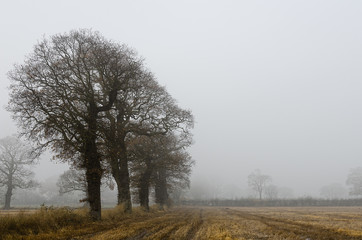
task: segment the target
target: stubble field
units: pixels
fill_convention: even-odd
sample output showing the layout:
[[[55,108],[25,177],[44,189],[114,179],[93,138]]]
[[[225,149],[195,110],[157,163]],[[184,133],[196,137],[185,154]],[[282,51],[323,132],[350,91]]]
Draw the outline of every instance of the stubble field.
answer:
[[[137,239],[261,239],[283,240],[282,239],[325,240],[330,239],[337,240],[362,239],[362,208],[356,207],[329,207],[323,208],[319,207],[297,208],[256,208],[210,207],[184,207],[161,211],[153,210],[150,214],[137,211],[133,214],[124,214],[119,216],[105,212],[103,221],[97,223],[85,222],[80,222],[76,225],[70,225],[64,224],[46,231],[41,230],[20,235],[15,233],[3,235],[3,239],[64,239],[81,240],[86,239],[103,240],[126,239],[130,240]]]

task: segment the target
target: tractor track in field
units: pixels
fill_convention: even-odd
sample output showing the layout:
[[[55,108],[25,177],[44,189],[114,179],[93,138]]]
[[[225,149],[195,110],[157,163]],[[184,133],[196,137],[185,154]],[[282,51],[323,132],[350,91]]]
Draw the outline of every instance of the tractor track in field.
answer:
[[[231,209],[225,209],[226,213],[231,215],[235,215],[238,217],[250,220],[259,222],[269,227],[268,235],[288,235],[293,234],[300,237],[300,239],[321,240],[361,240],[362,238],[357,236],[351,236],[345,233],[340,232],[335,229],[325,227],[314,224],[309,224],[296,221],[264,216],[259,213],[255,214],[247,211],[239,210],[234,211]]]
[[[170,214],[171,218],[169,219],[163,219],[157,224],[160,225],[158,228],[147,229],[143,229],[143,231],[135,236],[126,239],[128,240],[149,239],[177,239],[172,235],[178,230],[182,227],[191,224],[187,220],[192,218],[194,211],[186,211],[185,213],[179,212],[174,213]],[[200,220],[195,223],[187,232],[187,237],[184,239],[193,239],[203,222],[202,219],[202,210],[200,210],[199,216]],[[163,228],[163,232],[158,232]],[[150,219],[151,222],[154,222],[154,220]]]
[[[111,235],[112,236],[116,235],[121,229],[127,230],[128,229],[134,229],[134,231],[123,237],[119,236],[117,239],[131,240],[150,239],[178,239],[173,236],[176,231],[183,227],[189,226],[192,223],[189,221],[195,217],[195,209],[189,210],[183,211],[171,211],[165,214],[156,217],[142,218],[135,220],[128,219],[119,223],[118,225],[104,231],[96,232],[92,234],[84,235],[73,239],[83,239],[81,240],[90,239],[112,239]],[[202,223],[202,209],[199,214],[201,220],[193,224],[187,232],[187,237],[183,239],[193,239],[193,238],[200,227]]]
[[[114,223],[109,225],[107,224],[102,230],[98,231],[97,230],[93,232],[89,233],[82,234],[78,236],[71,238],[71,240],[82,240],[91,239],[96,236],[107,232],[120,227],[121,226],[126,228],[127,227],[136,221],[146,220],[145,219],[144,217],[140,217],[138,218],[126,218],[121,220],[121,224],[119,223]],[[140,239],[142,239],[141,237]]]
[[[195,236],[198,231],[201,227],[204,222],[203,217],[203,209],[200,209],[200,211],[199,215],[200,221],[195,224],[187,233],[187,239],[194,239]]]

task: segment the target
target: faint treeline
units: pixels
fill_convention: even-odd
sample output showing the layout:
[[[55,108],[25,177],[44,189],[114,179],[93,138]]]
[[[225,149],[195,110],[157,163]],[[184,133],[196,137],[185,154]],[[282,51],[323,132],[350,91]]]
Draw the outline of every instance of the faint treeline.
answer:
[[[249,199],[242,199],[230,200],[222,199],[200,200],[185,200],[181,201],[181,205],[202,206],[221,206],[244,207],[302,207],[319,206],[317,207],[326,206],[362,206],[362,198],[350,199],[320,199],[308,197],[304,197],[306,198],[288,199],[265,200]]]

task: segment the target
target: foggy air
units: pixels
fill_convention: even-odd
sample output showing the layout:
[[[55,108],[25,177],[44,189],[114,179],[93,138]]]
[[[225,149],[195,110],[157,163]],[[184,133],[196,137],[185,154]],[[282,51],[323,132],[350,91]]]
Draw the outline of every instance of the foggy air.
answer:
[[[362,196],[362,44],[362,3],[358,1],[209,1],[109,1],[105,3],[96,1],[64,1],[56,4],[43,0],[31,1],[4,1],[0,18],[2,33],[0,40],[0,116],[1,120],[0,143],[0,205],[7,209],[18,206],[33,207],[44,205],[80,207],[88,203],[92,220],[101,220],[100,208],[121,205],[130,213],[133,207],[140,205],[149,211],[155,203],[163,207],[169,203],[217,205],[217,201],[245,201],[266,202],[308,199],[315,201],[335,200],[352,201]],[[22,156],[10,160],[8,156],[22,152]],[[8,168],[9,164],[22,165],[18,169]],[[13,182],[9,184],[11,171],[15,172]]]

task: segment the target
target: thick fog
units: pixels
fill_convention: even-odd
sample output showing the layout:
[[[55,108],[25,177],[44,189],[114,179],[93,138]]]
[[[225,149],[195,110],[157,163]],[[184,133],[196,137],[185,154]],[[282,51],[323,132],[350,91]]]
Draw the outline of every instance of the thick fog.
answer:
[[[0,46],[0,138],[16,133],[17,129],[8,112],[3,108],[8,102],[8,87],[10,83],[6,75],[15,63],[22,63],[33,47],[42,37],[81,28],[90,28],[115,41],[125,43],[136,50],[145,60],[147,66],[178,102],[181,107],[192,110],[195,117],[194,144],[189,151],[196,163],[192,174],[191,191],[195,196],[207,187],[214,197],[232,197],[249,196],[248,175],[256,169],[272,177],[272,183],[287,194],[295,196],[319,196],[320,188],[337,182],[344,186],[350,169],[362,165],[362,1],[286,1],[209,1],[130,1],[22,1],[5,1],[1,3],[0,27],[1,31]],[[68,169],[66,165],[50,161],[51,155],[46,153],[35,168],[36,177],[41,181],[59,174]]]

